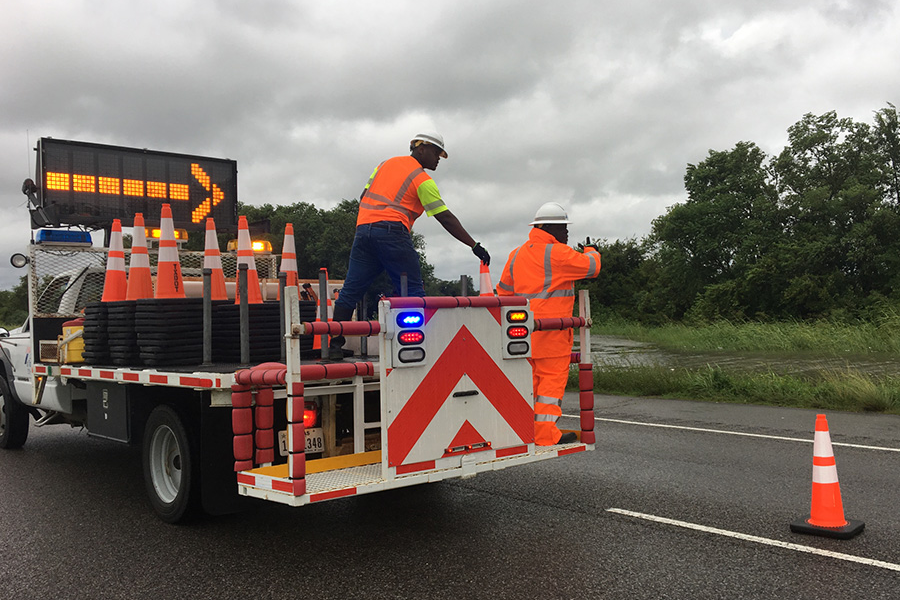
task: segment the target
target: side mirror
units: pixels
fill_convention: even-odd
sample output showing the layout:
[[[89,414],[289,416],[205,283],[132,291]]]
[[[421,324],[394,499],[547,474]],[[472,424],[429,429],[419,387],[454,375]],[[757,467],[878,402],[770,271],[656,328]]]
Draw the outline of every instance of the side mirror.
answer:
[[[9,337],[10,333],[9,332],[6,328],[0,327],[0,338],[5,337]]]

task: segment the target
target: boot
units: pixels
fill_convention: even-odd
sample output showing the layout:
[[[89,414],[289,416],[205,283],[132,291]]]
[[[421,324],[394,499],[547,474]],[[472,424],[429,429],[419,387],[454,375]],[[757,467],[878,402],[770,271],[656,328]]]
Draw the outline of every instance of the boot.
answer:
[[[344,359],[343,348],[346,340],[344,336],[340,335],[331,337],[328,352],[328,359],[334,361],[340,361]],[[351,321],[354,309],[346,307],[337,303],[334,307],[332,321]]]

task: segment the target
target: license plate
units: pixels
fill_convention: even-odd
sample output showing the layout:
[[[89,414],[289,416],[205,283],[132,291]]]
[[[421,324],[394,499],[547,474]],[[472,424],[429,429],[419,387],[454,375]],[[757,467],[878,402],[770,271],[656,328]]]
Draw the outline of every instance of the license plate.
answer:
[[[310,453],[320,453],[324,451],[324,437],[322,428],[307,428],[305,431],[305,452]],[[281,456],[288,456],[287,434],[286,429],[279,431],[279,450]]]

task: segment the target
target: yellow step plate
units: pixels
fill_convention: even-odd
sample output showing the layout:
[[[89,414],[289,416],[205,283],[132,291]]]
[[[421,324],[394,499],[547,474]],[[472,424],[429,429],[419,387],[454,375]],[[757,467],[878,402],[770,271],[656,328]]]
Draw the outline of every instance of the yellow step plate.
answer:
[[[306,474],[312,474],[359,466],[375,464],[381,461],[381,450],[366,452],[306,461]],[[261,467],[247,471],[252,474],[277,478],[288,478],[288,464],[280,464],[266,467]]]

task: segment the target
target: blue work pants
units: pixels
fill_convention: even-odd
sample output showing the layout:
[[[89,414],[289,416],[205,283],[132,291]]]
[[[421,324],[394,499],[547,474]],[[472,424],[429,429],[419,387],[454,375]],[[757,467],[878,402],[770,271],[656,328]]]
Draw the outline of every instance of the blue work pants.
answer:
[[[405,273],[407,277],[407,296],[425,296],[420,267],[419,257],[414,248],[410,232],[399,222],[383,221],[357,226],[350,255],[348,271],[336,304],[351,309],[355,308],[375,278],[383,271],[387,272],[394,286],[394,295],[400,296],[401,284],[401,274]]]

